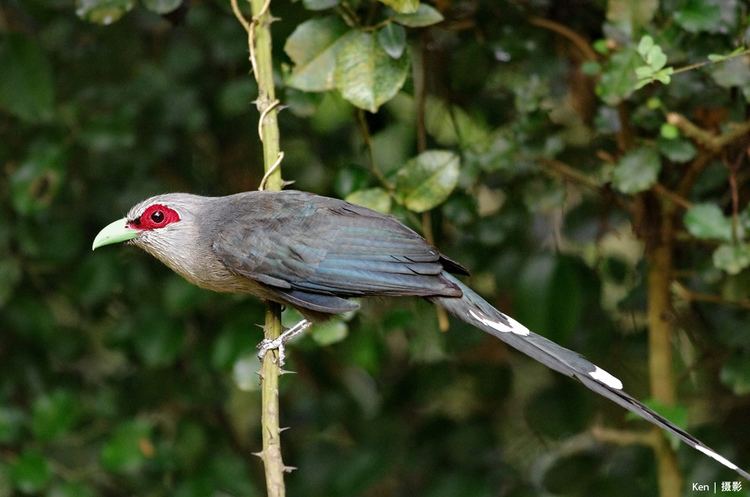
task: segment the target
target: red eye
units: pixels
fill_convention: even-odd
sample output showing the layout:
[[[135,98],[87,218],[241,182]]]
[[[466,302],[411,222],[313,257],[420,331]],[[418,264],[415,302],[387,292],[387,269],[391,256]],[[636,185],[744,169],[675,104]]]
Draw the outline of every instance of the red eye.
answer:
[[[162,228],[174,222],[180,221],[180,216],[176,211],[164,205],[158,204],[153,204],[145,209],[138,219],[134,220],[130,226],[133,228],[143,230],[152,230]]]
[[[150,217],[153,222],[157,224],[159,224],[163,222],[165,218],[165,216],[163,212],[159,210],[157,210],[152,213]]]

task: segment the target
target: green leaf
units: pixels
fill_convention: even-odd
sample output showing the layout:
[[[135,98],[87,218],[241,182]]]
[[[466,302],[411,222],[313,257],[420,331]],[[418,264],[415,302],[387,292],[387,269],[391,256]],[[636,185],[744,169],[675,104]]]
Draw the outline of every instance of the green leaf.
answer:
[[[581,66],[581,72],[586,75],[591,76],[595,76],[601,73],[601,66],[598,62],[594,61],[585,61]]]
[[[735,48],[732,52],[725,54],[709,54],[707,57],[709,61],[714,62],[721,62],[730,58],[734,57],[747,50],[747,47],[742,46]]]
[[[638,53],[632,48],[626,48],[621,51],[614,54],[605,66],[600,80],[596,90],[600,98],[609,105],[615,105],[621,102],[632,94],[638,79],[635,72],[637,67],[641,65],[642,59]]]
[[[399,59],[404,52],[406,45],[406,33],[403,27],[394,23],[389,23],[380,30],[378,32],[378,41],[387,54],[395,59]]]
[[[44,440],[51,440],[64,434],[72,428],[78,417],[78,405],[73,395],[69,392],[62,390],[57,390],[52,393],[43,395],[37,398],[33,404],[31,426],[32,431],[37,438]]]
[[[653,47],[654,46],[654,42],[653,38],[649,35],[644,35],[639,42],[637,49],[638,53],[645,59],[646,56]]]
[[[346,201],[369,208],[381,213],[388,214],[391,209],[391,196],[382,188],[376,187],[374,188],[359,190],[353,192],[346,196]]]
[[[750,393],[750,353],[744,351],[742,352],[736,352],[726,361],[722,367],[720,375],[721,381],[733,391],[735,395],[741,396]]]
[[[607,39],[597,39],[592,45],[593,49],[598,53],[602,55],[608,55],[610,51]]]
[[[460,159],[454,152],[439,150],[433,150],[424,152],[407,162],[396,174],[395,183],[397,199],[409,209],[415,212],[423,212],[431,209],[445,201],[456,186],[459,172]]]
[[[701,239],[713,239],[725,241],[730,241],[732,238],[732,227],[731,220],[724,215],[718,205],[711,203],[694,204],[685,214],[683,221],[688,232],[694,236]]]
[[[152,447],[150,439],[151,435],[151,425],[141,420],[125,421],[116,428],[102,448],[101,457],[102,464],[106,469],[117,473],[132,474],[137,472],[143,465],[148,457],[152,455],[149,448]]]
[[[666,65],[667,57],[662,51],[661,47],[655,44],[649,51],[645,58],[646,62],[655,70],[660,70]]]
[[[654,76],[654,78],[663,84],[668,85],[671,81],[671,76],[674,71],[673,67],[667,67],[658,71]]]
[[[410,27],[424,27],[436,24],[443,21],[444,18],[440,12],[432,6],[425,4],[420,4],[415,13],[397,13],[393,18],[394,21],[400,24]]]
[[[689,140],[681,138],[675,139],[658,139],[658,145],[660,153],[666,157],[671,161],[677,163],[684,163],[693,159],[697,152],[696,148]]]
[[[607,10],[607,19],[611,22],[621,27],[628,33],[634,33],[641,27],[647,24],[651,21],[657,10],[659,4],[658,0],[609,0]]]
[[[719,32],[723,26],[720,2],[724,0],[683,0],[673,15],[675,22],[687,31],[694,33],[703,32]]]
[[[484,123],[477,120],[477,116],[470,114],[460,107],[451,105],[435,97],[428,96],[425,107],[425,126],[428,132],[439,145],[446,146],[459,145],[463,148],[476,149],[482,150],[491,139],[489,131]]]
[[[108,25],[120,19],[123,15],[131,10],[134,6],[134,0],[76,0],[76,14],[81,18],[90,22],[98,24]]]
[[[52,487],[48,492],[47,497],[95,497],[97,495],[91,486],[78,482],[63,482]]]
[[[39,142],[31,147],[25,159],[18,168],[11,176],[11,200],[16,211],[23,215],[29,215],[47,209],[55,198],[63,180],[66,160],[66,156],[62,147],[56,143]]]
[[[663,107],[663,104],[661,100],[657,97],[650,97],[647,101],[647,108],[650,110],[655,110],[659,109]]]
[[[660,135],[664,138],[668,140],[672,140],[677,139],[680,135],[679,129],[675,125],[668,123],[663,123],[660,127]]]
[[[585,297],[582,282],[580,264],[573,258],[561,256],[544,255],[531,258],[518,273],[518,281],[515,287],[515,300],[517,308],[517,319],[530,328],[557,341],[565,341],[578,325],[585,307]]]
[[[725,88],[738,87],[744,87],[750,84],[750,63],[747,57],[737,57],[726,61],[711,68],[710,73],[714,81],[719,85]]]
[[[649,78],[653,76],[654,72],[654,71],[650,66],[646,65],[642,66],[640,66],[635,69],[635,73],[638,78],[641,79]]]
[[[38,493],[46,487],[52,476],[52,471],[48,463],[43,454],[34,449],[27,449],[11,464],[10,473],[11,478],[16,488],[24,493]]]
[[[0,67],[2,67],[2,77],[0,77],[0,107],[24,121],[35,122],[49,120],[54,114],[54,86],[52,68],[44,52],[34,40],[15,33],[6,34],[0,38]]]
[[[419,0],[380,0],[381,2],[390,7],[394,10],[399,13],[406,14],[415,13],[418,9],[420,4]]]
[[[750,245],[743,243],[738,244],[724,244],[717,248],[713,255],[713,260],[714,266],[732,275],[738,274],[744,269],[750,265]]]
[[[376,112],[379,106],[391,99],[401,89],[408,75],[409,59],[405,54],[399,59],[394,59],[389,56],[376,41],[374,34],[363,32],[353,32],[352,36],[347,36],[342,42],[341,46],[336,55],[336,61],[335,82],[343,97],[356,106],[371,112]]]
[[[325,10],[336,6],[340,3],[339,0],[302,0],[304,7],[309,10],[316,11]]]
[[[331,319],[313,325],[310,333],[315,342],[322,346],[330,345],[345,339],[348,334],[348,327],[346,323],[339,319]]]
[[[348,37],[354,35],[356,31],[348,31],[347,27],[339,18],[331,16],[322,18],[311,19],[299,25],[289,37],[285,43],[284,50],[295,64],[291,76],[287,82],[289,86],[302,90],[318,92],[335,89],[336,54],[341,46],[341,42]]]
[[[632,194],[640,192],[649,189],[657,180],[661,167],[661,161],[659,156],[655,149],[648,147],[640,147],[629,152],[621,158],[615,167],[613,175],[613,183],[617,190],[623,193]]]
[[[159,14],[166,14],[175,10],[181,5],[183,0],[141,0],[147,9]]]
[[[0,443],[5,444],[9,444],[17,440],[21,434],[25,418],[22,410],[11,407],[0,406]]]

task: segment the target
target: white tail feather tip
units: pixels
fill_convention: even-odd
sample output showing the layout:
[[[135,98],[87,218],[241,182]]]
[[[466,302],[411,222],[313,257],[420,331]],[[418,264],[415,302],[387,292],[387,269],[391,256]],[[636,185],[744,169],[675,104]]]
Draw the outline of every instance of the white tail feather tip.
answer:
[[[500,322],[494,321],[477,313],[470,309],[469,314],[477,321],[503,333],[509,333],[507,332],[525,336],[530,334],[529,330],[524,326],[508,316],[504,315],[510,326]]]
[[[596,367],[595,371],[588,373],[592,378],[614,389],[618,390],[622,390],[623,386],[622,382],[617,378],[611,374],[597,366]]]
[[[725,466],[733,470],[737,470],[738,466],[722,456],[705,447],[700,445],[696,445],[695,448],[697,450],[712,458]]]

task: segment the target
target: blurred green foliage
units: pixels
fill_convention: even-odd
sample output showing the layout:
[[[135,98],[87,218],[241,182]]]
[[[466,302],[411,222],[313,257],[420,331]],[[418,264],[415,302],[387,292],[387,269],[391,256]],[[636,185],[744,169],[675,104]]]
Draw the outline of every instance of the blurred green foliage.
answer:
[[[710,155],[702,138],[669,118],[675,112],[712,135],[747,119],[750,75],[747,4],[736,0],[576,0],[572,2],[492,0],[305,0],[272,3],[277,83],[286,110],[280,114],[285,177],[301,189],[348,199],[393,214],[419,229],[431,222],[437,245],[472,270],[472,286],[538,332],[587,355],[623,379],[629,392],[648,398],[645,265],[650,223],[685,177],[695,173],[694,184],[681,195],[672,274],[675,365],[679,403],[661,409],[726,455],[748,466],[750,447],[750,351],[747,138],[742,136]],[[0,496],[25,494],[51,496],[251,496],[264,494],[259,459],[259,398],[255,349],[264,310],[258,301],[199,291],[136,249],[118,246],[92,254],[88,248],[97,230],[147,195],[173,190],[218,195],[257,188],[261,174],[254,81],[248,76],[247,39],[225,0],[11,0],[0,3]],[[291,347],[281,393],[285,459],[299,469],[287,478],[290,496],[419,495],[423,496],[656,495],[653,453],[644,447],[603,445],[588,432],[595,423],[637,431],[646,427],[581,387],[506,349],[502,344],[457,322],[440,334],[433,307],[415,300],[374,300],[355,315],[319,327]],[[680,445],[678,460],[686,481],[735,478],[712,461]],[[678,73],[679,68],[702,62],[710,64]]]

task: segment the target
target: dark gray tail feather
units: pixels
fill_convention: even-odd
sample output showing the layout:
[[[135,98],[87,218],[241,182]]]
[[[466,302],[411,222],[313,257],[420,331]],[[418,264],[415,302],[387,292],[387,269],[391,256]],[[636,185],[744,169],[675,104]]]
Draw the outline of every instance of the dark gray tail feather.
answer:
[[[451,275],[444,273],[444,277],[457,285],[463,292],[463,298],[433,297],[429,299],[439,305],[462,320],[498,338],[507,344],[552,369],[580,381],[588,388],[674,435],[692,447],[738,473],[744,478],[750,481],[750,474],[717,453],[688,433],[675,425],[623,391],[620,381],[582,356],[530,331],[522,325],[493,307],[475,292]]]

